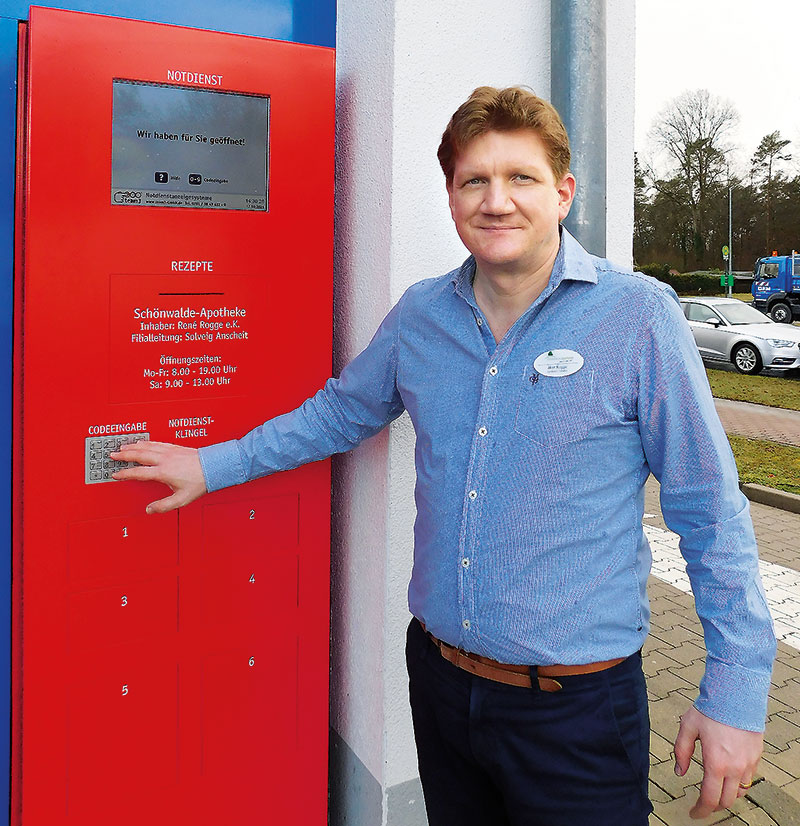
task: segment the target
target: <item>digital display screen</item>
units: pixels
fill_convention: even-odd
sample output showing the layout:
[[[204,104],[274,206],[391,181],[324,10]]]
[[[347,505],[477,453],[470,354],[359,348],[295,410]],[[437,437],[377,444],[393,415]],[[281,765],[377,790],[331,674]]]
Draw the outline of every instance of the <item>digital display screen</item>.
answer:
[[[111,205],[178,207],[263,211],[268,210],[269,97],[123,80],[113,80]]]

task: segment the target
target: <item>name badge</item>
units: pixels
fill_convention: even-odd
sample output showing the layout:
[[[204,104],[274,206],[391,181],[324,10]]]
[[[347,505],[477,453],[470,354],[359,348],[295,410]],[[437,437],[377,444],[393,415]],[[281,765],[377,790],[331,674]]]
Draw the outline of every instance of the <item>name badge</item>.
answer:
[[[584,359],[582,355],[575,351],[567,349],[553,349],[540,354],[534,361],[534,368],[542,375],[556,377],[568,376],[580,370],[584,363]]]

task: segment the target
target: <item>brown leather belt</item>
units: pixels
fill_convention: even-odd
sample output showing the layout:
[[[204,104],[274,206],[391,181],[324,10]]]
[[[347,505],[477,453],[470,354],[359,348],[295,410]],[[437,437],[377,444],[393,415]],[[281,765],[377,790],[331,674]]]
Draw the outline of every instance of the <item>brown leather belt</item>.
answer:
[[[530,666],[501,663],[492,659],[456,648],[436,638],[426,630],[429,637],[446,660],[461,669],[478,676],[504,684],[531,688]],[[604,671],[623,662],[627,657],[620,657],[611,660],[579,665],[544,665],[536,668],[540,690],[548,692],[557,692],[564,686],[554,677],[588,674]]]

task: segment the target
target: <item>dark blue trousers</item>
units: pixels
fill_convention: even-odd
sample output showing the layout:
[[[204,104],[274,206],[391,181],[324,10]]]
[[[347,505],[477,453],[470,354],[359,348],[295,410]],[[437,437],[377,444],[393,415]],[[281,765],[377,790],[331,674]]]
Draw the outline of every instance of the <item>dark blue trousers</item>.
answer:
[[[430,826],[647,826],[652,807],[647,796],[650,728],[645,685],[639,653],[612,668],[599,673],[558,678],[564,689],[554,693],[500,684],[468,673],[444,660],[416,619],[408,628],[406,649],[412,712],[421,779]]]

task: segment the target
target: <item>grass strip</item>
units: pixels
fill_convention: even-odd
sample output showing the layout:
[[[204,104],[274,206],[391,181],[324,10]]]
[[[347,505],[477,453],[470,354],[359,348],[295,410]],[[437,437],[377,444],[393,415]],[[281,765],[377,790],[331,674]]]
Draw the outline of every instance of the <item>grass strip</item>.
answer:
[[[800,410],[800,382],[794,380],[777,377],[755,376],[707,368],[706,371],[713,395],[718,398],[749,402],[787,409]]]
[[[781,444],[775,442],[728,435],[736,462],[741,482],[757,484],[793,493],[800,494],[800,448]]]

